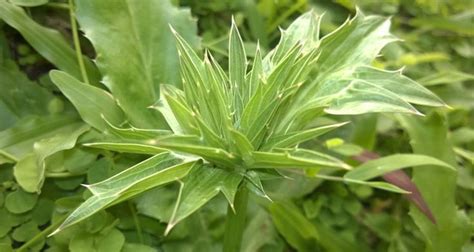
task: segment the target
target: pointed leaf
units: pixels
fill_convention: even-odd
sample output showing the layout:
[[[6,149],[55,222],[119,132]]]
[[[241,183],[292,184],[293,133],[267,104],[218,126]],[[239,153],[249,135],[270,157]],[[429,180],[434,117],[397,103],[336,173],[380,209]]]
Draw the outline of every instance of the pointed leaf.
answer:
[[[95,213],[113,204],[124,200],[154,187],[165,184],[180,178],[186,176],[193,167],[194,161],[185,160],[170,153],[162,153],[133,166],[110,178],[101,182],[86,187],[94,194],[90,197],[68,216],[58,229],[51,234],[52,235],[89,217]]]
[[[166,234],[179,222],[197,210],[214,197],[222,190],[224,194],[229,200],[229,202],[233,202],[233,199],[237,190],[236,189],[242,177],[234,172],[211,167],[209,166],[203,165],[194,169],[193,170],[182,183],[176,206],[165,232]]]
[[[129,143],[107,142],[93,142],[95,143],[90,143],[84,144],[82,145],[89,147],[101,149],[118,152],[128,153],[145,154],[158,154],[167,151],[166,149],[155,147],[157,146],[137,143]]]
[[[124,116],[122,110],[119,108],[114,99],[109,93],[99,88],[84,84],[65,72],[54,70],[49,73],[52,80],[69,100],[71,101],[78,111],[84,121],[95,128],[101,131],[105,131],[107,127],[106,119],[111,123],[116,125],[121,124],[124,120]]]
[[[253,154],[254,162],[249,168],[271,168],[280,169],[323,168],[335,168],[350,169],[351,167],[342,161],[328,155],[321,153],[313,151],[302,149],[298,149],[294,150],[290,149],[283,149],[278,152],[267,152],[255,151]]]
[[[413,154],[396,154],[384,157],[377,159],[371,160],[355,168],[344,175],[344,177],[348,179],[361,180],[368,180],[382,175],[388,172],[400,169],[416,166],[432,165],[441,167],[446,168],[449,170],[455,171],[452,166],[444,162],[432,157],[423,155]]]

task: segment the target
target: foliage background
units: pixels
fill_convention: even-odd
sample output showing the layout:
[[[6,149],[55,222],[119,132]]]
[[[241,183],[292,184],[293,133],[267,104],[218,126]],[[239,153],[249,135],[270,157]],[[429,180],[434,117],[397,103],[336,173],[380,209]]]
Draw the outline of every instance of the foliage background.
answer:
[[[474,52],[473,37],[474,3],[470,1],[396,1],[334,1],[278,0],[245,1],[217,0],[202,1],[182,0],[150,5],[149,9],[163,13],[164,17],[150,21],[157,25],[148,29],[168,29],[167,22],[175,22],[181,32],[195,47],[209,49],[224,65],[227,57],[227,35],[233,14],[249,51],[253,51],[258,41],[264,51],[274,47],[279,37],[278,27],[285,27],[300,14],[312,8],[318,13],[325,13],[321,26],[323,34],[328,34],[355,12],[357,6],[367,14],[392,15],[391,31],[404,41],[390,44],[372,65],[392,70],[404,67],[404,73],[428,87],[450,105],[451,109],[426,110],[427,118],[416,119],[393,115],[367,115],[353,119],[354,123],[308,145],[312,147],[322,143],[331,146],[343,139],[345,143],[355,144],[383,155],[400,152],[411,152],[427,154],[457,165],[459,175],[454,178],[425,169],[413,171],[411,175],[436,216],[439,226],[433,227],[404,197],[363,186],[346,185],[342,183],[298,176],[283,183],[264,182],[271,198],[285,199],[285,204],[264,202],[250,206],[248,224],[244,234],[242,251],[449,251],[443,248],[455,248],[465,252],[474,250],[473,240],[461,245],[463,237],[473,235],[474,203],[474,75]],[[94,137],[79,119],[72,106],[52,83],[47,74],[50,69],[59,68],[79,78],[81,74],[75,58],[74,41],[67,3],[56,1],[1,0],[0,5],[1,32],[0,38],[0,251],[8,251],[28,243],[30,251],[219,251],[224,228],[226,201],[219,197],[181,223],[167,236],[163,236],[176,196],[176,184],[154,190],[101,212],[90,219],[51,238],[44,236],[70,211],[82,201],[85,191],[81,184],[98,182],[143,159],[141,155],[129,155],[98,151],[79,145]],[[96,1],[89,4],[77,0],[77,15],[84,34],[91,40],[107,48],[109,43],[123,43],[123,47],[134,48],[133,38],[117,39],[122,33],[107,29],[107,25],[117,20],[110,10],[110,1]],[[88,40],[81,35],[82,51],[92,59],[96,57],[100,69],[101,63],[117,76],[123,73],[123,86],[127,87],[127,79],[141,78],[140,70],[129,71],[130,62],[107,62],[108,55],[97,55]],[[37,156],[43,157],[42,164],[46,167],[44,183],[14,168],[21,165],[33,168]],[[95,27],[80,13],[91,9],[103,18],[104,30],[91,32]],[[85,60],[90,83],[98,85],[100,77],[91,60]],[[174,48],[149,45],[150,55],[165,53],[172,55]],[[49,41],[37,39],[50,32],[37,24],[60,31]],[[25,11],[20,18],[8,14],[13,5],[23,6]],[[178,75],[178,70],[171,67],[163,71],[171,83]],[[173,66],[173,62],[150,62],[150,68]],[[54,44],[62,57],[55,57],[55,52],[49,52],[48,42]],[[144,104],[153,103],[153,97],[140,98]],[[160,123],[159,115],[148,115]],[[97,36],[98,32],[109,36]],[[39,186],[40,194],[34,193]],[[453,230],[463,231],[453,234]]]

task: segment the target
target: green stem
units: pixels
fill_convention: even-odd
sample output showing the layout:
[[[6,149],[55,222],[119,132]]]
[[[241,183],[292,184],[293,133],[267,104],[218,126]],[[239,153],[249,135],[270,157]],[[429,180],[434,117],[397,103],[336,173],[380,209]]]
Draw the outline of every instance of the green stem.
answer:
[[[53,223],[45,229],[36,235],[31,239],[27,242],[22,245],[21,247],[16,250],[16,252],[19,252],[28,251],[28,248],[40,241],[40,240],[48,235],[61,225],[64,220],[68,217],[68,214],[65,214],[65,215],[61,217],[54,223]]]
[[[79,66],[83,81],[88,84],[90,84],[84,62],[80,44],[78,30],[76,21],[75,10],[73,2],[73,0],[69,0],[68,2],[70,15],[70,19],[72,31],[74,45]]]
[[[226,228],[224,238],[223,251],[228,252],[236,252],[240,251],[241,244],[246,220],[246,216],[248,200],[249,193],[245,183],[242,183],[239,188],[235,197],[234,204],[234,208],[229,206],[227,211],[226,224]]]
[[[135,225],[138,238],[139,241],[142,245],[144,242],[143,235],[141,225],[137,215],[136,210],[131,201],[128,201],[128,203],[130,210],[132,214],[133,220]]]

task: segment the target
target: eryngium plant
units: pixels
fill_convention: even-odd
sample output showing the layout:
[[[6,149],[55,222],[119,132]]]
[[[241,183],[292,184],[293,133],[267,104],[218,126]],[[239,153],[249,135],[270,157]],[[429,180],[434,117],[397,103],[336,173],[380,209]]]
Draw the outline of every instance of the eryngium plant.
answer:
[[[53,71],[50,77],[75,105],[86,122],[99,129],[105,128],[105,141],[86,144],[92,147],[122,152],[149,154],[153,156],[102,182],[85,186],[93,194],[69,216],[57,231],[79,222],[105,208],[132,197],[146,190],[178,180],[181,186],[174,211],[168,224],[167,233],[174,226],[221,192],[228,199],[229,209],[224,247],[226,251],[238,250],[244,224],[247,201],[249,192],[266,197],[261,181],[261,175],[279,176],[278,169],[353,169],[350,165],[328,154],[298,147],[300,143],[311,140],[346,123],[314,126],[314,120],[325,114],[359,114],[375,112],[396,112],[420,114],[411,104],[434,106],[445,106],[441,100],[421,85],[406,77],[399,71],[386,71],[374,68],[370,64],[386,44],[398,40],[389,32],[390,20],[376,16],[365,16],[360,12],[333,32],[320,39],[319,26],[321,17],[313,12],[308,12],[300,17],[282,32],[278,46],[264,56],[257,46],[253,63],[249,64],[241,37],[234,22],[229,35],[229,50],[228,73],[219,65],[208,51],[201,58],[179,34],[175,32],[180,60],[183,90],[171,85],[161,85],[160,100],[149,108],[160,110],[170,129],[137,129],[126,123],[119,126],[109,123],[97,123],[101,111],[89,111],[74,98],[81,92],[105,101],[118,108],[104,91],[91,87],[87,87],[63,72]],[[391,185],[380,182],[363,182],[386,171],[410,165],[406,163],[373,170],[367,164],[346,180],[352,182],[365,183],[380,188],[394,191],[401,190]],[[105,120],[116,122],[115,114],[109,113],[103,116]],[[419,161],[420,156],[411,157]]]

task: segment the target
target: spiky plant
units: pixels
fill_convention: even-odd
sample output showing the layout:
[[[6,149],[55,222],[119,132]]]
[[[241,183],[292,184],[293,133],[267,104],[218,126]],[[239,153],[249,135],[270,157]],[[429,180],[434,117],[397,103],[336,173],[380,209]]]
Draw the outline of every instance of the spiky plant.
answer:
[[[228,73],[219,65],[209,52],[204,53],[203,59],[175,32],[180,59],[183,90],[171,85],[161,85],[160,100],[150,108],[160,110],[171,130],[146,130],[106,125],[107,141],[91,143],[86,146],[116,151],[154,155],[148,159],[104,181],[85,186],[93,194],[68,217],[57,231],[81,221],[100,210],[130,198],[151,188],[178,180],[181,186],[174,211],[166,229],[166,234],[179,222],[201,207],[220,192],[227,198],[229,205],[224,251],[237,251],[242,235],[249,192],[266,197],[261,181],[261,176],[267,174],[278,175],[277,170],[286,169],[353,169],[350,165],[326,153],[298,147],[300,143],[310,140],[341,126],[345,123],[315,126],[314,121],[325,114],[358,114],[374,112],[398,112],[420,114],[411,104],[434,106],[445,106],[443,102],[428,90],[397,71],[386,71],[374,68],[370,64],[386,44],[398,40],[389,33],[390,20],[381,17],[365,16],[359,12],[335,31],[321,39],[319,35],[320,16],[311,11],[300,17],[282,32],[280,41],[274,49],[264,56],[258,46],[250,66],[242,40],[234,22],[230,31]],[[81,111],[81,105],[74,102],[74,95],[68,95],[67,83],[82,85],[65,73],[55,71],[51,73],[52,79]],[[353,176],[346,181],[361,182],[355,178],[369,179],[388,170],[381,170],[369,175]],[[366,182],[370,185],[396,191],[396,187],[387,184]],[[95,120],[101,115],[98,111],[91,111]],[[103,115],[108,121],[117,122],[109,118],[115,115]],[[359,171],[370,171],[370,167]]]

